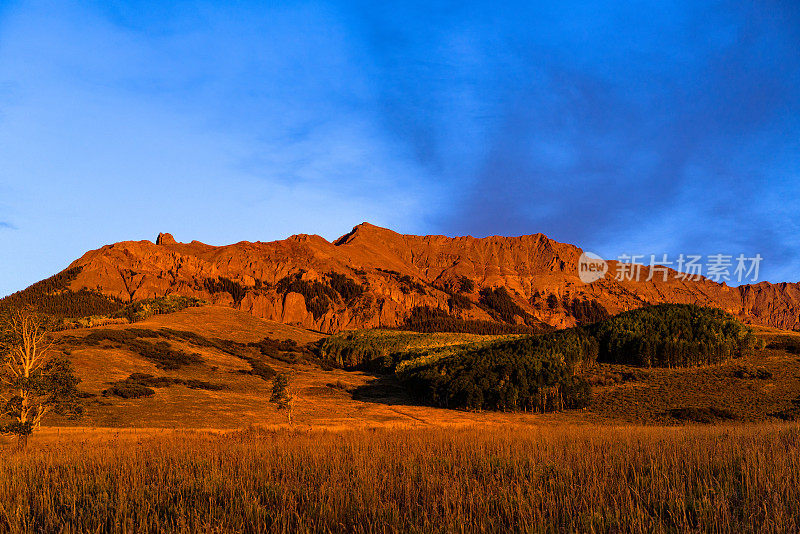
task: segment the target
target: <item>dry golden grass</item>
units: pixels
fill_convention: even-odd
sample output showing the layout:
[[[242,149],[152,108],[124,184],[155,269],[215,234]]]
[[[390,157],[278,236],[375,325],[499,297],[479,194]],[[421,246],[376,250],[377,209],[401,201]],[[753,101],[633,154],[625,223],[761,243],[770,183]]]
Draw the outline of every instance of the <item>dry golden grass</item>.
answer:
[[[0,528],[15,532],[660,532],[794,532],[800,528],[800,429],[796,426],[746,426],[661,428],[581,426],[516,428],[495,426],[460,429],[291,433],[253,430],[223,434],[172,431],[38,434],[26,454],[5,450],[0,465]]]

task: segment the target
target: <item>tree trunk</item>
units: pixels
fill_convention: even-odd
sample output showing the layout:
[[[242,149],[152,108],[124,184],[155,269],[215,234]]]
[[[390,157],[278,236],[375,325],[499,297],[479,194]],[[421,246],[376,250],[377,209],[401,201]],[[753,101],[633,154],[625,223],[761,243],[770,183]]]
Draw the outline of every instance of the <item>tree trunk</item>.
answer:
[[[17,445],[18,449],[22,451],[26,450],[28,442],[28,434],[19,434],[17,438]]]

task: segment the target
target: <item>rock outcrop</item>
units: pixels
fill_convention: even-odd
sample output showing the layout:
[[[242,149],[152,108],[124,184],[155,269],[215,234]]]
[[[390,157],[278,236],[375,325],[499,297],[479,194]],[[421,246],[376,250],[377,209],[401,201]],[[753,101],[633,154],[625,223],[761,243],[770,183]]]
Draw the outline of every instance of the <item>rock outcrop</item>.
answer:
[[[173,245],[177,243],[172,234],[168,233],[159,233],[156,242],[157,245]]]

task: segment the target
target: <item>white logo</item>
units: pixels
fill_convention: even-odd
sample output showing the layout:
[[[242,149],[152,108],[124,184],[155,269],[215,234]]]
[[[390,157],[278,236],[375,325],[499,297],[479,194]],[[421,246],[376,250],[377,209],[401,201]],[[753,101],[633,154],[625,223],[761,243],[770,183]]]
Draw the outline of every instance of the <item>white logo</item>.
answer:
[[[586,284],[590,284],[593,282],[603,278],[606,274],[608,270],[608,264],[599,255],[586,251],[581,254],[578,264],[579,278]]]

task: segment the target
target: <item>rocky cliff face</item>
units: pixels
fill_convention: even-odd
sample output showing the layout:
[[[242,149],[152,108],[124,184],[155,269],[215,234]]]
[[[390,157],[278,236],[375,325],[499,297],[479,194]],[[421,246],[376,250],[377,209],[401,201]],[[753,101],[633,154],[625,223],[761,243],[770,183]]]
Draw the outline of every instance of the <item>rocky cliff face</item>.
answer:
[[[70,266],[82,268],[71,289],[87,288],[128,301],[174,294],[196,296],[244,310],[256,316],[327,332],[363,327],[392,327],[402,325],[415,307],[430,307],[463,319],[496,320],[531,324],[540,321],[556,327],[567,327],[588,319],[586,313],[616,313],[654,303],[695,303],[724,309],[749,322],[784,328],[800,328],[800,284],[761,284],[731,287],[704,279],[697,281],[662,280],[658,275],[651,282],[617,281],[610,277],[588,285],[578,278],[579,247],[556,242],[541,234],[513,237],[491,237],[485,238],[405,235],[364,223],[332,243],[316,235],[297,235],[278,242],[243,242],[218,248],[198,242],[178,243],[168,234],[160,234],[157,245],[149,241],[115,243],[85,254]],[[480,289],[504,287],[518,307],[513,317],[497,313],[480,295]]]

